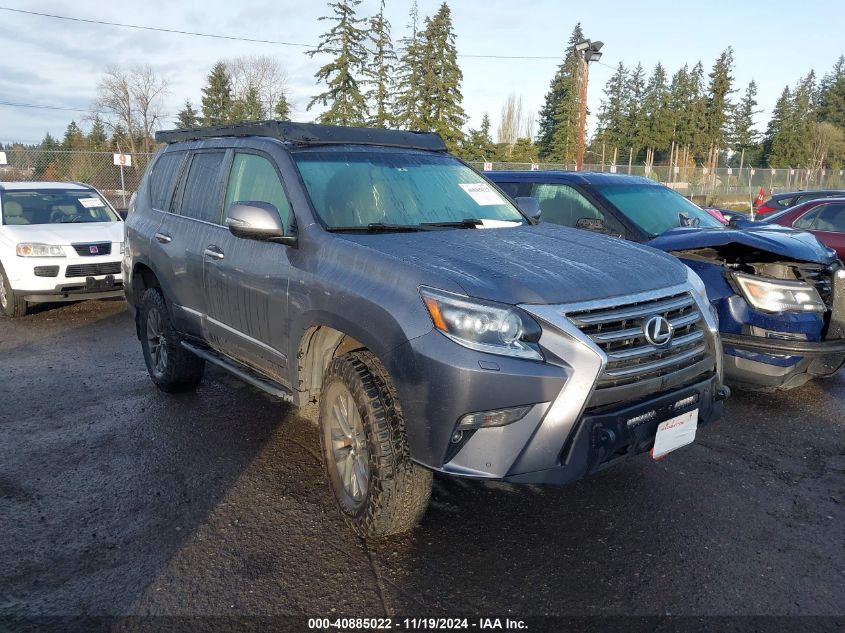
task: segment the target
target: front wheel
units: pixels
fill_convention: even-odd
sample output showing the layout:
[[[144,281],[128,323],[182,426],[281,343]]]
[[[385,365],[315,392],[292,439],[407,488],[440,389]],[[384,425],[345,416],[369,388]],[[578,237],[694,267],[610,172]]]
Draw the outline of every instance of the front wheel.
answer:
[[[25,316],[27,312],[27,303],[24,298],[16,295],[15,294],[7,277],[4,269],[0,265],[0,309],[5,316],[13,318]]]
[[[138,316],[143,354],[148,371],[153,381],[162,391],[169,392],[187,391],[196,388],[204,375],[205,361],[181,346],[181,338],[172,323],[166,303],[159,289],[151,288],[144,293]]]
[[[366,538],[377,538],[410,530],[417,524],[427,508],[432,488],[432,473],[411,461],[407,444],[404,419],[395,389],[385,369],[373,354],[359,350],[334,359],[326,370],[321,391],[319,420],[325,469],[333,494],[346,521],[357,534]]]

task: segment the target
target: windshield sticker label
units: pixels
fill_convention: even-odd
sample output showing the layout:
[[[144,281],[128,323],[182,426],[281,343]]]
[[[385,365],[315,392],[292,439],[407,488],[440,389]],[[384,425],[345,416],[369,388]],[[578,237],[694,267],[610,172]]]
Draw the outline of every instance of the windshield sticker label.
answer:
[[[485,183],[475,183],[471,184],[458,184],[479,206],[501,205],[505,203],[501,196],[494,190]]]
[[[92,208],[104,207],[106,205],[98,198],[92,198],[80,198],[79,203],[84,207],[89,209]]]

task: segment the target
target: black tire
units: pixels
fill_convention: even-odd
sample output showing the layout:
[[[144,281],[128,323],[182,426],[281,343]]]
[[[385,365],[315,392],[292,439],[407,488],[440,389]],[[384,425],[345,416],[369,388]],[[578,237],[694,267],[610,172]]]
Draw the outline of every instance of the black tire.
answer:
[[[357,351],[338,357],[331,362],[324,375],[320,401],[320,433],[325,471],[332,491],[347,524],[361,537],[378,538],[410,530],[417,524],[427,508],[432,488],[432,472],[411,461],[406,438],[405,423],[396,391],[385,369],[374,355],[365,351]],[[358,491],[364,498],[354,499],[345,488],[337,455],[340,450],[332,440],[333,408],[347,391],[353,399],[362,426],[368,466],[366,492]]]
[[[2,290],[0,290],[0,310],[6,317],[15,318],[25,316],[27,312],[27,302],[21,297],[14,294],[10,283],[2,266],[0,264],[0,284],[2,284]]]
[[[144,293],[138,315],[142,349],[146,365],[151,378],[158,388],[168,393],[192,390],[198,385],[204,375],[205,361],[181,346],[181,338],[173,325],[163,296],[158,288],[150,288]]]

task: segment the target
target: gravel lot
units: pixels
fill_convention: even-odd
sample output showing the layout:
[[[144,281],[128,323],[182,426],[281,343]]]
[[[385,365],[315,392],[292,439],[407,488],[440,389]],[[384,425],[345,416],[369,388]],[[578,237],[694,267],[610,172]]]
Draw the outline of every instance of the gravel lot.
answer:
[[[696,443],[657,463],[644,456],[568,488],[519,487],[437,478],[431,506],[421,526],[409,535],[368,544],[353,536],[339,520],[319,466],[317,433],[290,408],[212,368],[197,393],[172,396],[159,393],[148,379],[131,321],[121,301],[43,307],[21,320],[0,319],[0,623],[19,616],[162,615],[456,615],[845,615],[845,378],[841,376],[775,395],[734,394],[725,419],[701,432]]]

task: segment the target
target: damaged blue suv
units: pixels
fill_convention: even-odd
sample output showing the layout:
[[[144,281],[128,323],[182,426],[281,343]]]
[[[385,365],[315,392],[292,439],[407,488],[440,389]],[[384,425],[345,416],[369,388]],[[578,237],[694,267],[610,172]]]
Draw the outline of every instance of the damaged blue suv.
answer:
[[[725,379],[728,384],[751,390],[789,389],[803,384],[817,376],[831,376],[845,364],[845,269],[834,251],[823,245],[811,234],[773,225],[753,224],[741,229],[727,228],[677,192],[650,179],[612,174],[550,171],[486,172],[487,176],[513,198],[530,197],[538,200],[544,222],[594,231],[643,243],[677,256],[703,279],[709,299],[718,311],[725,356]]]

